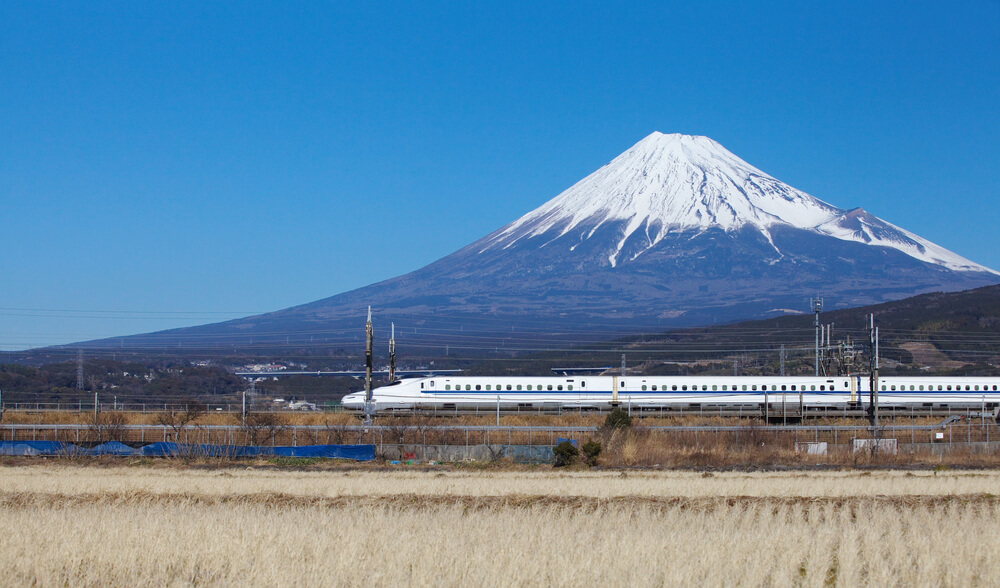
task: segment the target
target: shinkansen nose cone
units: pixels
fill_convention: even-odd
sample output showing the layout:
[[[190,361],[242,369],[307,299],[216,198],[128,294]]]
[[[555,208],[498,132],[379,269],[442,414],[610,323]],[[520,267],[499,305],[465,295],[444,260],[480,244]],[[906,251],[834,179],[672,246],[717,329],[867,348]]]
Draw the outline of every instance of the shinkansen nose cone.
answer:
[[[357,392],[346,395],[342,399],[342,404],[346,409],[359,410],[364,407],[365,392]]]

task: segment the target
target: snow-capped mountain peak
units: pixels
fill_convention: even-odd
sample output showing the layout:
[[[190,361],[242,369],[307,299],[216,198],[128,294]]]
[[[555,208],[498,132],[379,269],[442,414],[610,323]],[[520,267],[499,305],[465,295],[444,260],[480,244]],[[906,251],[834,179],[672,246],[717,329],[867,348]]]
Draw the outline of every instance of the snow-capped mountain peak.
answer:
[[[616,242],[607,245],[607,260],[613,267],[636,258],[643,252],[622,256],[625,245],[636,233],[645,239],[645,249],[652,249],[668,235],[687,232],[700,232],[713,228],[730,232],[752,226],[780,253],[771,237],[774,226],[789,226],[845,240],[897,249],[919,260],[960,271],[987,271],[996,273],[861,210],[842,210],[792,187],[750,165],[708,137],[654,132],[590,175],[546,203],[477,243],[481,252],[499,248],[508,249],[522,240],[544,235],[546,242],[566,243],[570,251],[591,238],[605,225],[615,224]]]

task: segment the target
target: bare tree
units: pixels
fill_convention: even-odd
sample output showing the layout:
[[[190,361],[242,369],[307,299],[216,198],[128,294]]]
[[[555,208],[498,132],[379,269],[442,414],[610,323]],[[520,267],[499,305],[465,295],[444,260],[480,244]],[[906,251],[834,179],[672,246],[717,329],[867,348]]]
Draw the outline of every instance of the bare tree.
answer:
[[[93,438],[98,443],[103,443],[109,441],[124,441],[126,432],[127,418],[124,413],[117,411],[101,412],[96,422],[90,426]]]
[[[407,433],[411,428],[406,419],[401,417],[389,417],[384,419],[379,423],[383,426],[391,443],[401,444],[405,444],[405,438]]]
[[[175,441],[179,441],[181,433],[193,422],[205,414],[208,411],[205,405],[195,400],[188,400],[179,408],[173,407],[157,415],[156,423],[168,427],[172,430]]]
[[[349,429],[347,425],[337,424],[332,424],[326,421],[325,426],[328,442],[331,438],[335,444],[344,444],[352,433]]]
[[[287,428],[287,424],[286,419],[282,416],[272,412],[248,412],[241,426],[248,444],[251,445],[259,445],[268,440],[274,445],[276,436]]]

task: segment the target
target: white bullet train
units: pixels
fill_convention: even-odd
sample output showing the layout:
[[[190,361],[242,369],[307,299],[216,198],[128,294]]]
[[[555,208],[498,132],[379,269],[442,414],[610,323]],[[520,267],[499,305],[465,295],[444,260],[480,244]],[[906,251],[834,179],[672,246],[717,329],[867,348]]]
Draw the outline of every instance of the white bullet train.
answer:
[[[464,409],[487,408],[516,409],[561,408],[602,409],[617,404],[635,409],[650,408],[760,408],[764,403],[801,402],[806,407],[843,407],[869,404],[870,384],[868,376],[805,377],[735,376],[630,376],[526,377],[423,377],[401,380],[373,390],[374,408],[379,411],[398,409]],[[881,407],[933,408],[964,407],[994,409],[1000,405],[1000,377],[881,377],[878,386],[878,402]],[[364,391],[348,394],[342,401],[344,407],[353,410],[363,410],[365,395]]]

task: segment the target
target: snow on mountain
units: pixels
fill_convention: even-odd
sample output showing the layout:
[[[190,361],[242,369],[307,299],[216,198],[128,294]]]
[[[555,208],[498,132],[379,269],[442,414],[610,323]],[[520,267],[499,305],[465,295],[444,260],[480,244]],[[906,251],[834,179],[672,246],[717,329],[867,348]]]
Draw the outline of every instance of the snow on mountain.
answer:
[[[480,252],[510,248],[522,240],[545,235],[547,245],[557,240],[571,251],[592,237],[603,225],[622,224],[617,245],[609,250],[607,259],[612,267],[633,260],[669,235],[719,229],[732,232],[749,227],[759,231],[780,256],[781,252],[771,239],[774,227],[789,226],[842,240],[895,249],[916,259],[957,271],[997,273],[859,209],[842,210],[780,181],[745,162],[708,137],[654,132],[608,163],[540,207],[478,242]],[[639,230],[646,248],[623,258],[624,245]]]

